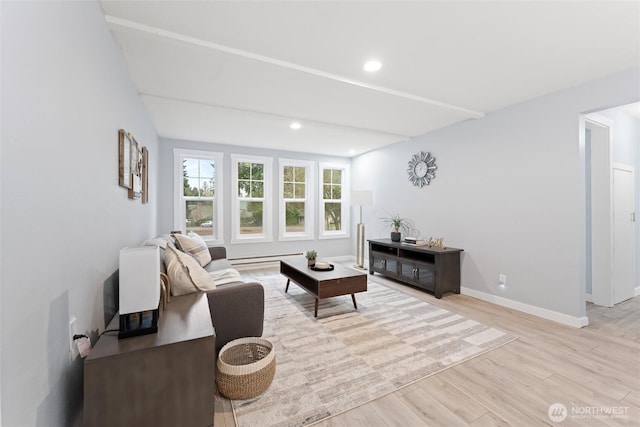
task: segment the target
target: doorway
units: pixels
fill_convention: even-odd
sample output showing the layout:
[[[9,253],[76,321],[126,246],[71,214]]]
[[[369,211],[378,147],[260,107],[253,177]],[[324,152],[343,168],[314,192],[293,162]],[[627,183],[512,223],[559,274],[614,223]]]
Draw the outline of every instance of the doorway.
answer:
[[[636,279],[637,262],[636,248],[640,240],[635,221],[635,213],[638,205],[637,186],[635,170],[640,161],[640,144],[638,140],[638,129],[640,129],[640,118],[629,118],[607,109],[606,115],[596,114],[586,114],[585,129],[586,212],[586,289],[587,301],[600,306],[611,307],[632,297],[637,294]]]

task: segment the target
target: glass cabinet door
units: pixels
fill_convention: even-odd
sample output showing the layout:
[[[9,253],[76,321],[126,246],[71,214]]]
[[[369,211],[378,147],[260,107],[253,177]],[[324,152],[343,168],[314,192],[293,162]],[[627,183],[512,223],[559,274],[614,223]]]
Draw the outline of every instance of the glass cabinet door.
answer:
[[[389,258],[375,255],[374,258],[373,269],[383,274],[392,274],[397,275],[397,268],[398,262],[393,258]]]
[[[426,289],[433,290],[434,288],[434,266],[431,264],[427,264],[412,262],[401,262],[400,269],[400,274],[404,280],[405,279],[416,285]]]

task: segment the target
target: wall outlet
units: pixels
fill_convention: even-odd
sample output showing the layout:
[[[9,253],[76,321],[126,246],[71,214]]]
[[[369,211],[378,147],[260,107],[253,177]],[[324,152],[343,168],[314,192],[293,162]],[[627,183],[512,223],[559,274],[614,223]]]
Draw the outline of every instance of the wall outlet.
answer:
[[[503,286],[506,286],[507,278],[505,274],[499,274],[499,284]]]

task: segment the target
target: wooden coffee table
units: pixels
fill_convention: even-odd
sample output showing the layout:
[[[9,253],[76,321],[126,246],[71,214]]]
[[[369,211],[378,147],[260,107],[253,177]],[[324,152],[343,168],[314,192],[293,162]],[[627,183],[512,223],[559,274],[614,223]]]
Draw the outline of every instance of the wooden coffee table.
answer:
[[[357,307],[355,293],[367,291],[367,276],[366,272],[360,272],[338,265],[334,265],[334,269],[330,271],[316,271],[308,267],[307,260],[303,257],[280,260],[280,272],[288,279],[286,286],[285,293],[288,291],[289,285],[292,280],[297,283],[300,287],[315,297],[315,305],[314,316],[317,317],[319,300],[326,298],[351,294],[355,310]]]

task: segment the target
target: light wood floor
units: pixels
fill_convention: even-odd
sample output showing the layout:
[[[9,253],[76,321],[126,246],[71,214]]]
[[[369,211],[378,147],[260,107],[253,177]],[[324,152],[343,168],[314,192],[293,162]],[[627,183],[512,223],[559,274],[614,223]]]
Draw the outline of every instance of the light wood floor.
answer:
[[[640,298],[635,298],[611,309],[605,309],[591,305],[587,312],[591,325],[580,330],[462,295],[446,294],[440,301],[431,295],[376,275],[376,279],[396,289],[443,308],[516,335],[518,339],[500,348],[448,369],[391,394],[317,424],[323,427],[348,426],[376,427],[381,426],[535,426],[543,425],[564,426],[621,425],[640,426]],[[235,427],[229,400],[218,397],[216,401],[215,426],[220,427]],[[563,403],[570,413],[562,423],[553,423],[547,414],[552,403]],[[623,413],[619,417],[583,415],[588,411],[612,410]],[[244,277],[264,275],[275,270],[242,271]],[[579,411],[583,416],[574,415],[571,411]]]

